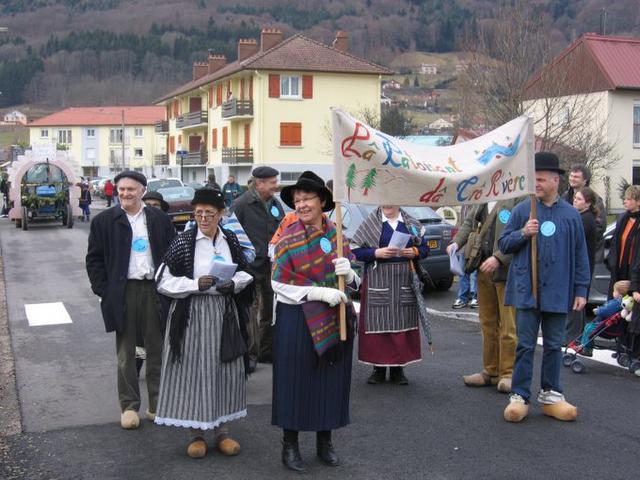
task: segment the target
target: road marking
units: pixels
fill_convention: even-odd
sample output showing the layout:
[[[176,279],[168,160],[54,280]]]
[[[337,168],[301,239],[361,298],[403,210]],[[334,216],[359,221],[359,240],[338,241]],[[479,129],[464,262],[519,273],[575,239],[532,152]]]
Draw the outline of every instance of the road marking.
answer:
[[[73,323],[65,307],[62,302],[54,302],[56,303],[25,304],[25,310],[29,326],[41,326]]]

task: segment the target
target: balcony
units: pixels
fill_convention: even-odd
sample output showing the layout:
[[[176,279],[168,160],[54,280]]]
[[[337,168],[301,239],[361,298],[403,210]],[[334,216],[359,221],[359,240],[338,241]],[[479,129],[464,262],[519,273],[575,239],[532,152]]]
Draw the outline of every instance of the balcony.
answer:
[[[169,131],[169,126],[168,121],[164,120],[165,121],[159,121],[155,122],[155,132],[158,133],[168,133]]]
[[[253,116],[253,100],[244,100],[232,99],[222,104],[222,119],[231,119],[237,117],[244,117],[244,118]]]
[[[207,152],[202,152],[197,151],[193,152],[188,152],[186,156],[181,160],[179,155],[176,160],[179,162],[181,161],[182,166],[205,166],[208,161],[208,156]]]
[[[176,121],[176,128],[181,129],[197,126],[206,125],[208,121],[207,111],[195,111],[179,116]]]
[[[157,154],[155,155],[154,156],[154,165],[157,166],[169,165],[168,155],[164,154]]]
[[[222,163],[229,165],[249,165],[253,164],[253,149],[237,148],[222,148]]]

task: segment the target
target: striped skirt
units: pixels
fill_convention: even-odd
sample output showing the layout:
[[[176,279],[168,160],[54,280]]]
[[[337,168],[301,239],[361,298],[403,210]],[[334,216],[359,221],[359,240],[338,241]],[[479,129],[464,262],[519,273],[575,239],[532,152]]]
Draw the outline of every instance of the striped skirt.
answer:
[[[159,396],[155,424],[195,428],[205,430],[217,428],[220,424],[246,416],[246,380],[243,360],[242,356],[231,362],[220,362],[220,341],[225,302],[222,297],[215,295],[194,295],[191,301],[189,322],[185,331],[181,360],[174,363],[171,359],[171,349],[169,341],[170,319],[166,329]],[[175,300],[170,308],[169,319],[175,307]]]
[[[317,355],[300,305],[290,305],[278,302],[276,309],[276,320],[273,344],[273,383],[272,424],[288,430],[305,431],[317,431],[332,430],[349,424],[349,411],[353,340],[343,343],[342,357],[332,363],[326,362],[319,365]]]

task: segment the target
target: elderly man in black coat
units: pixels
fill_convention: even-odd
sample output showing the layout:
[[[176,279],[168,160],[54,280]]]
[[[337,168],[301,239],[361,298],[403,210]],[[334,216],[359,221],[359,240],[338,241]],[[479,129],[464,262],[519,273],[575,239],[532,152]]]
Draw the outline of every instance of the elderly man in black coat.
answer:
[[[134,171],[124,171],[114,179],[121,203],[98,214],[91,224],[86,261],[86,267],[93,292],[101,298],[101,310],[107,333],[115,330],[118,371],[118,392],[121,411],[121,426],[126,429],[138,428],[139,422],[140,394],[135,359],[136,335],[139,330],[142,334],[147,352],[146,378],[149,400],[149,408],[146,413],[147,418],[154,420],[159,388],[164,327],[169,300],[157,294],[154,278],[155,271],[176,233],[169,217],[160,210],[143,206],[142,199],[147,183],[144,175]]]
[[[256,251],[256,257],[250,266],[250,273],[254,276],[257,296],[251,315],[249,354],[253,360],[270,363],[272,359],[272,337],[273,291],[271,285],[271,264],[268,253],[268,245],[284,216],[283,207],[274,195],[278,190],[278,171],[272,167],[261,166],[254,169],[252,173],[253,180],[250,189],[232,203],[231,209],[246,232]]]

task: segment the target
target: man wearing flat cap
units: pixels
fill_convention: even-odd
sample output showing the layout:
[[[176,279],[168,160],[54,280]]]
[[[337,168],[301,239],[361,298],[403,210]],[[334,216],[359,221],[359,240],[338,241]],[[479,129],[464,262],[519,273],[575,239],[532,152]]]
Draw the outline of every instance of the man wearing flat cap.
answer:
[[[527,416],[530,402],[534,355],[540,326],[543,334],[543,349],[540,390],[537,399],[544,414],[562,421],[571,421],[577,417],[577,408],[565,400],[560,379],[562,360],[562,345],[568,311],[581,311],[586,303],[586,294],[590,281],[590,275],[586,243],[581,217],[577,210],[558,195],[560,176],[565,172],[560,168],[558,156],[549,152],[538,152],[535,156],[535,193],[537,205],[537,218],[530,218],[531,208],[531,199],[524,200],[513,209],[510,218],[499,239],[499,249],[506,254],[514,254],[509,269],[504,304],[515,306],[518,342],[513,370],[510,401],[504,412],[505,421],[519,422]],[[534,241],[537,245],[537,296],[533,295],[531,245]]]
[[[272,335],[273,291],[271,287],[271,264],[268,254],[268,245],[284,216],[284,211],[280,203],[274,196],[278,189],[278,170],[268,166],[261,166],[254,169],[252,173],[253,180],[249,190],[235,200],[231,207],[231,211],[235,214],[256,250],[256,258],[251,264],[251,273],[255,280],[257,298],[251,316],[249,353],[252,358],[262,362],[271,362],[272,356]]]
[[[159,209],[146,207],[142,200],[147,184],[146,176],[134,171],[123,171],[114,178],[120,204],[98,214],[91,223],[86,260],[86,267],[93,292],[100,297],[102,315],[107,332],[116,331],[117,373],[118,394],[121,410],[121,426],[126,429],[133,429],[139,426],[140,395],[135,357],[136,337],[138,330],[143,335],[147,355],[146,364],[146,378],[149,400],[149,408],[146,413],[148,419],[155,418],[159,387],[164,327],[168,310],[169,300],[157,293],[154,278],[155,271],[175,235],[175,230],[168,216]]]

